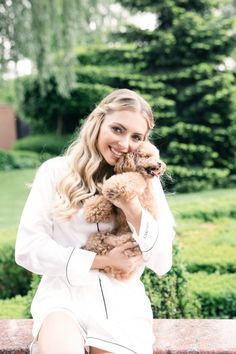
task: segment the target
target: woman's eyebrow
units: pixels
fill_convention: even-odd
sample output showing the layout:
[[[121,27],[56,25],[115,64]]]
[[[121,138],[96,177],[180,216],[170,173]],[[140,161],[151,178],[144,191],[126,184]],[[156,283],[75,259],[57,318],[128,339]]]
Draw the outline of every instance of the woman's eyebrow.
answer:
[[[127,128],[120,123],[118,122],[114,122],[112,123],[120,126],[120,127],[126,131],[127,131]],[[146,134],[135,132],[133,134],[141,136],[144,136]]]

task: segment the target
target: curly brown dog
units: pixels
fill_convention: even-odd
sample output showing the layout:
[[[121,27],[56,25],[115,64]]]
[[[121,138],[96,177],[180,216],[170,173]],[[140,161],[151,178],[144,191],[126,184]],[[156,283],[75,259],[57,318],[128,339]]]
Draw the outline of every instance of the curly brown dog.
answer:
[[[102,189],[102,195],[96,195],[87,199],[84,204],[85,220],[90,223],[109,222],[114,221],[114,226],[112,233],[108,232],[98,232],[91,235],[83,249],[95,252],[99,255],[105,255],[112,249],[129,241],[133,241],[132,235],[124,214],[121,209],[115,207],[112,203],[118,200],[127,201],[138,196],[143,208],[150,212],[157,219],[157,209],[154,196],[152,181],[153,176],[159,176],[163,174],[165,170],[165,165],[160,159],[158,149],[149,142],[144,141],[136,151],[124,154],[118,160],[114,168],[115,174],[104,182]],[[103,271],[108,275],[117,279],[128,279],[133,273],[126,273],[113,267],[106,267]],[[142,254],[138,246],[123,252],[130,257]]]

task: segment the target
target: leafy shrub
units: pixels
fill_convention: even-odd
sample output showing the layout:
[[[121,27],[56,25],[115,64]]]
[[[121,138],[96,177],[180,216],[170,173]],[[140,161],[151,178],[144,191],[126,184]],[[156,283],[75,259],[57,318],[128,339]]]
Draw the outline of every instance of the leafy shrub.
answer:
[[[19,295],[18,295],[10,299],[8,299],[0,300],[0,319],[17,319],[24,318],[24,309],[26,305],[26,297],[23,297]]]
[[[12,166],[14,166],[14,160],[11,154],[8,152],[4,150],[0,149],[0,170],[8,170],[12,169]]]
[[[225,169],[209,168],[205,167],[201,168],[192,166],[187,167],[168,165],[169,174],[171,175],[171,179],[165,177],[165,183],[168,188],[169,189],[175,192],[186,193],[199,191],[204,190],[210,190],[214,188],[226,187],[226,181],[229,174],[229,170]]]
[[[21,117],[30,124],[32,132],[37,133],[46,133],[58,131],[61,134],[69,134],[74,132],[76,128],[80,126],[81,119],[85,118],[95,107],[95,105],[99,103],[102,98],[112,91],[112,88],[103,84],[86,83],[80,82],[74,85],[69,97],[62,97],[59,93],[54,77],[44,83],[44,91],[43,93],[37,79],[32,78],[21,78],[22,88],[22,95],[21,102],[19,102],[19,108]]]
[[[36,135],[28,136],[17,141],[13,146],[13,150],[18,150],[29,151],[37,153],[43,158],[45,155],[52,156],[58,155],[62,154],[71,141],[72,137],[71,135],[61,136],[59,136],[51,134],[46,134],[48,135]]]
[[[174,248],[174,260],[172,268],[168,273],[168,274],[162,277],[157,277],[154,273],[147,269],[145,271],[142,277],[147,294],[151,300],[153,312],[155,318],[192,318],[200,316],[199,310],[200,306],[195,296],[190,293],[187,282],[187,275],[185,267],[181,261],[179,248],[175,243]]]
[[[17,295],[24,295],[27,293],[30,286],[31,277],[31,273],[24,269],[18,266],[15,262],[15,258],[14,247],[11,245],[3,245],[0,250],[0,298],[4,299],[13,297]]]
[[[207,274],[203,272],[193,274],[189,275],[189,283],[191,291],[196,295],[199,300],[201,304],[201,313],[204,318],[235,318],[236,314],[236,274],[226,274],[220,275],[217,273],[211,274]]]
[[[6,170],[4,171],[15,169],[20,169],[35,168],[39,166],[42,162],[50,158],[52,156],[51,155],[47,153],[43,154],[39,154],[31,151],[10,151],[0,150],[0,170]]]
[[[208,273],[212,273],[217,271],[221,274],[228,273],[232,273],[236,272],[236,251],[235,253],[236,241],[235,236],[236,220],[232,218],[221,218],[216,220],[213,222],[203,222],[195,219],[181,220],[178,222],[177,235],[178,233],[179,242],[183,245],[182,256],[187,265],[187,270],[190,272],[204,271]]]
[[[25,306],[23,313],[25,318],[31,318],[31,314],[30,309],[32,301],[37,289],[41,279],[41,276],[37,275],[38,274],[34,274],[33,273],[32,278],[29,291],[28,292],[26,297]]]

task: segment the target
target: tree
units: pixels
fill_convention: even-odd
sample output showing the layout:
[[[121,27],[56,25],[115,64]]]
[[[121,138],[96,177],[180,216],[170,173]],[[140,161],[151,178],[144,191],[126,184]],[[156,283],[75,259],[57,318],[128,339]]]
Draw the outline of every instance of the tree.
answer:
[[[52,77],[56,78],[58,90],[62,95],[66,95],[72,88],[76,80],[75,68],[77,61],[75,50],[76,46],[89,42],[101,41],[101,37],[106,35],[107,30],[109,23],[108,19],[116,16],[111,7],[111,0],[105,0],[101,1],[95,0],[53,0],[49,1],[45,0],[0,0],[0,73],[4,73],[6,66],[9,62],[17,63],[21,59],[27,57],[33,62],[36,73],[38,73],[38,79],[42,85]]]
[[[137,44],[137,49],[133,58],[136,68],[142,75],[135,83],[133,80],[133,87],[149,95],[152,105],[155,109],[157,124],[161,126],[155,130],[153,136],[154,141],[160,148],[168,164],[173,167],[173,175],[177,183],[177,189],[184,191],[222,185],[229,174],[233,175],[236,171],[236,143],[234,137],[236,129],[235,78],[232,69],[227,68],[225,59],[229,56],[235,44],[235,35],[233,18],[223,18],[220,11],[219,2],[214,0],[194,1],[190,0],[146,1],[121,0],[122,5],[129,7],[133,11],[150,11],[156,14],[156,30],[150,31],[130,27],[122,35],[126,40]]]

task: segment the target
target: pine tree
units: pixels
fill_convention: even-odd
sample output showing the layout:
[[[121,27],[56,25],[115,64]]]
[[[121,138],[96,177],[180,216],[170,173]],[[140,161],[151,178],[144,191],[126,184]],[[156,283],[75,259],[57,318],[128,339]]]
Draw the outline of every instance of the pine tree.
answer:
[[[226,185],[226,177],[230,174],[232,178],[236,171],[236,143],[234,138],[236,130],[235,79],[232,69],[226,68],[226,59],[230,54],[235,43],[235,37],[233,29],[233,19],[223,17],[220,12],[219,3],[213,0],[196,1],[190,0],[144,1],[122,0],[122,4],[135,11],[149,11],[156,14],[156,27],[154,31],[137,29],[133,27],[128,28],[123,37],[128,41],[136,42],[137,48],[133,56],[133,60],[141,75],[132,81],[132,87],[149,95],[149,99],[156,112],[157,127],[154,132],[153,137],[155,143],[159,146],[163,156],[171,168],[176,185],[174,190],[187,191]]]

